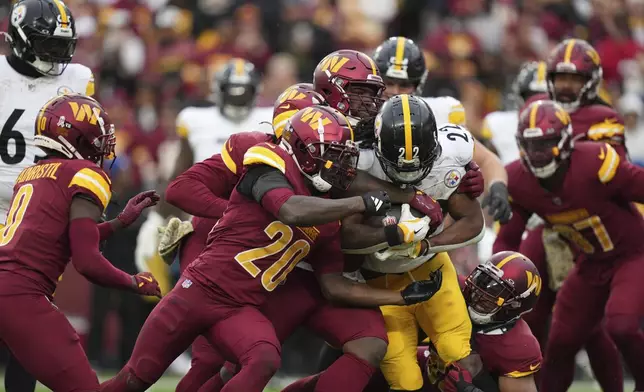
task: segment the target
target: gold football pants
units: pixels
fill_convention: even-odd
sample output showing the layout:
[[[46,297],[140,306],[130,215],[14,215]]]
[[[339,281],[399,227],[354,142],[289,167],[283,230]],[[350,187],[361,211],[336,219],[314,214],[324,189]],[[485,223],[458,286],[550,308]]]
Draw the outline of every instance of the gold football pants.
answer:
[[[401,290],[412,282],[427,279],[430,272],[441,269],[443,277],[441,289],[429,300],[418,304],[406,306],[385,306],[381,307],[388,333],[389,344],[381,369],[391,388],[397,390],[414,391],[423,387],[422,373],[417,361],[418,327],[422,328],[436,348],[438,354],[444,362],[451,363],[464,358],[471,353],[470,341],[472,326],[464,299],[459,285],[457,273],[447,253],[440,253],[432,259],[413,270],[403,274],[388,274],[372,279],[367,282],[372,287]]]

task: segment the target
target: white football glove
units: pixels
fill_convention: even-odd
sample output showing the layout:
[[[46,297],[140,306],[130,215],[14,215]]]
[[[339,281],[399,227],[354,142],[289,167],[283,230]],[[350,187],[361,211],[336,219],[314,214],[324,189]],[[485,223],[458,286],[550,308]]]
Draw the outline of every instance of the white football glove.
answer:
[[[414,217],[411,213],[409,204],[404,203],[401,207],[401,214],[398,226],[403,231],[403,242],[406,244],[410,244],[414,242],[417,242],[425,238],[429,232],[430,218],[426,216],[421,218]]]
[[[138,272],[150,272],[147,262],[150,259],[158,253],[158,248],[159,236],[158,227],[164,225],[165,219],[155,211],[150,211],[146,220],[142,225],[137,236],[137,242],[135,250],[135,262]]]
[[[421,255],[420,254],[422,249],[421,242],[415,242],[411,244],[406,244],[388,248],[384,250],[380,251],[374,253],[374,257],[380,261],[385,261],[390,259],[394,259],[407,258],[414,259]]]

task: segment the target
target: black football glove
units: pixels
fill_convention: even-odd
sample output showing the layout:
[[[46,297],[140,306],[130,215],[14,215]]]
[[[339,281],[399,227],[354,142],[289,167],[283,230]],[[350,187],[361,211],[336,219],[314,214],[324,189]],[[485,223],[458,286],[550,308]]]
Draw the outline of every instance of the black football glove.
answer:
[[[488,194],[483,198],[482,207],[484,208],[489,206],[489,213],[495,221],[498,221],[503,224],[507,223],[512,218],[512,212],[509,200],[509,193],[506,185],[501,182],[496,182],[491,185]]]
[[[459,379],[456,383],[457,392],[485,392],[474,385],[470,383],[465,380],[462,372],[459,372]]]
[[[387,192],[383,191],[373,191],[363,194],[362,198],[365,205],[365,209],[364,214],[368,216],[384,216],[391,207],[391,202]]]
[[[375,135],[374,129],[375,117],[368,117],[370,118],[360,119],[354,128],[354,137],[355,141],[359,144],[360,148],[364,149],[368,149],[372,148],[376,140]]]
[[[439,269],[431,273],[428,280],[418,281],[409,284],[401,293],[401,294],[406,305],[410,305],[426,301],[428,300],[440,290],[442,283],[442,271]]]

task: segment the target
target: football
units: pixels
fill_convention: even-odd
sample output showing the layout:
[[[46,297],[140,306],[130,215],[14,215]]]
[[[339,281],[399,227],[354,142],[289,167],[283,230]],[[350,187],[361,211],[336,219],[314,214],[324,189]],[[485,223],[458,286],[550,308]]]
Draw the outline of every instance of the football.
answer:
[[[401,214],[402,204],[394,204],[391,208],[387,213],[385,217],[371,217],[366,220],[365,223],[371,226],[376,227],[381,227],[386,224],[390,224],[399,222]],[[410,208],[410,211],[413,216],[421,219],[424,215],[420,212],[414,208]],[[391,220],[391,222],[388,221]]]

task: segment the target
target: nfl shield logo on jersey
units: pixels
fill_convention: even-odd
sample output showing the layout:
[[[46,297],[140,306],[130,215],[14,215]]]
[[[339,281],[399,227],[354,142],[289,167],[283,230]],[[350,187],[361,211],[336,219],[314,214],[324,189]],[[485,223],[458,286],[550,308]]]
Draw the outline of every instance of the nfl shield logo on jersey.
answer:
[[[459,173],[455,170],[450,170],[445,176],[444,182],[447,187],[451,188],[455,188],[459,183],[461,178],[460,177]]]
[[[186,288],[185,289],[189,288],[192,284],[194,282],[190,281],[192,280],[186,279],[182,282],[182,288]]]

